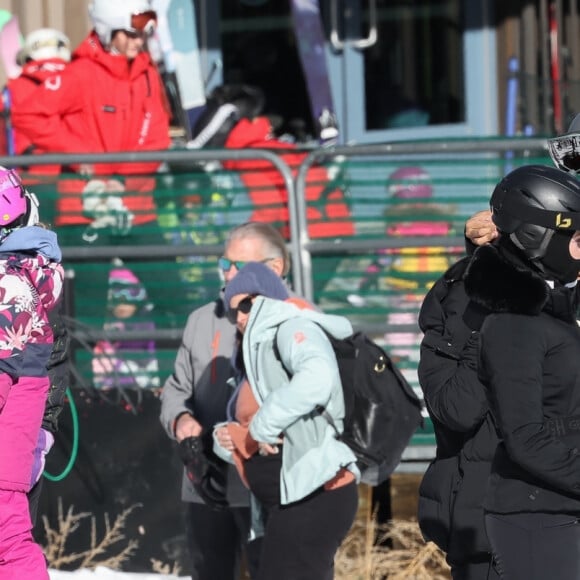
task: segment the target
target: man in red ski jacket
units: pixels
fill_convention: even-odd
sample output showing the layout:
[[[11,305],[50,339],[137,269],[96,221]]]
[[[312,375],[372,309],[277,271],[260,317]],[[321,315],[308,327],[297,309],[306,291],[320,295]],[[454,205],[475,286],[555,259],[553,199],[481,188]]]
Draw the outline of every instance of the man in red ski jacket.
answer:
[[[12,117],[14,128],[25,136],[36,148],[53,153],[90,153],[159,150],[167,149],[170,144],[168,107],[159,74],[148,52],[144,49],[147,35],[151,33],[156,24],[156,16],[148,0],[94,0],[90,12],[94,28],[73,54],[72,61],[61,74],[51,76],[26,99],[15,105]],[[150,222],[156,219],[155,206],[150,192],[154,187],[154,179],[126,179],[123,190],[135,192],[135,195],[123,195],[123,204],[133,215],[133,225]],[[83,214],[82,194],[83,185],[74,180],[62,183],[61,194],[57,209],[59,216],[56,225],[89,224],[95,218]],[[159,162],[141,163],[103,163],[74,169],[90,175],[124,175],[152,173],[159,167]]]
[[[34,93],[14,107],[13,122],[15,127],[27,136],[35,146],[49,152],[82,153],[152,150],[166,149],[169,145],[169,116],[159,74],[148,53],[144,49],[146,30],[131,27],[130,16],[138,15],[148,19],[144,26],[155,27],[156,17],[147,0],[116,1],[114,7],[108,7],[114,0],[95,0],[92,14],[95,27],[74,52],[71,63],[61,74],[53,75]],[[94,166],[93,172],[98,174],[151,172],[157,168],[157,163],[140,164],[101,164]],[[96,27],[100,19],[113,20],[113,10],[127,13],[127,29],[109,30],[108,34],[98,34]],[[132,14],[131,3],[146,11]],[[106,5],[110,16],[101,7]]]
[[[60,74],[50,77],[25,100],[14,107],[12,119],[14,128],[24,134],[35,147],[51,153],[104,153],[166,150],[170,145],[169,108],[159,72],[146,49],[147,41],[155,29],[158,18],[149,0],[93,0],[88,9],[94,28],[74,51],[71,62]],[[102,163],[69,167],[67,173],[71,170],[81,175],[59,180],[55,224],[59,229],[59,238],[63,246],[105,245],[110,246],[162,245],[166,242],[157,220],[157,207],[153,195],[156,185],[155,173],[160,165],[160,161],[129,163]],[[79,268],[74,279],[78,296],[83,296],[83,314],[98,325],[106,313],[108,272],[106,268],[93,269],[90,274]],[[159,283],[159,274],[153,267],[144,267],[139,274],[159,312],[171,307],[165,286]]]

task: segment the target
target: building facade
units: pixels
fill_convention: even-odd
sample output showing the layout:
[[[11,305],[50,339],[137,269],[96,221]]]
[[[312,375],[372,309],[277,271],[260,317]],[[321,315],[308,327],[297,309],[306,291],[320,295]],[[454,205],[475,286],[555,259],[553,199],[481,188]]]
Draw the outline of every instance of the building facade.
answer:
[[[195,23],[177,19],[176,32],[182,43],[196,42],[200,52],[196,56],[204,86],[197,91],[206,94],[222,83],[246,83],[260,87],[265,94],[266,112],[279,120],[284,128],[294,133],[315,134],[321,111],[329,103],[339,125],[341,143],[372,143],[403,140],[522,134],[548,135],[564,130],[574,113],[580,110],[580,0],[334,0],[191,0],[195,6]],[[17,14],[23,34],[44,25],[64,30],[75,47],[91,26],[86,12],[89,0],[0,0],[0,8]]]

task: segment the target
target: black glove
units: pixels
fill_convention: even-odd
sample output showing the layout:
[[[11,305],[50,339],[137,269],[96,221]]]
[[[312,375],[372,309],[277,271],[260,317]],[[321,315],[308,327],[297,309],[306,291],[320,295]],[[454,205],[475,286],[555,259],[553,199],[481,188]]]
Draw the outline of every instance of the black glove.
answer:
[[[179,442],[179,455],[186,468],[186,474],[197,492],[207,505],[217,509],[228,507],[226,496],[227,472],[227,464],[213,453],[204,442],[203,437],[188,437]]]

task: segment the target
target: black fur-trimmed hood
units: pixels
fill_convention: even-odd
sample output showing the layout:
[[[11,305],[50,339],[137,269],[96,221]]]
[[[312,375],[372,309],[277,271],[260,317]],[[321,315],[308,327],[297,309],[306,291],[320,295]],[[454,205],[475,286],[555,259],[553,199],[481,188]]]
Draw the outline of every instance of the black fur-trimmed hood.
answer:
[[[491,245],[485,245],[476,249],[465,275],[464,281],[466,292],[473,301],[491,312],[509,312],[518,314],[535,315],[539,314],[550,300],[550,289],[545,280],[532,270],[515,264],[502,256],[496,247]]]

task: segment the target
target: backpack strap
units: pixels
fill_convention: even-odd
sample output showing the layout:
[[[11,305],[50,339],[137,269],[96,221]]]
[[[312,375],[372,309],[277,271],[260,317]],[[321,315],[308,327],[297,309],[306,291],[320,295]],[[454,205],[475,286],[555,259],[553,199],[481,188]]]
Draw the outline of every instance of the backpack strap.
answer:
[[[340,439],[341,435],[333,419],[326,409],[322,405],[317,405],[315,409],[323,418],[327,420],[327,421],[333,429],[335,433],[337,439]]]

